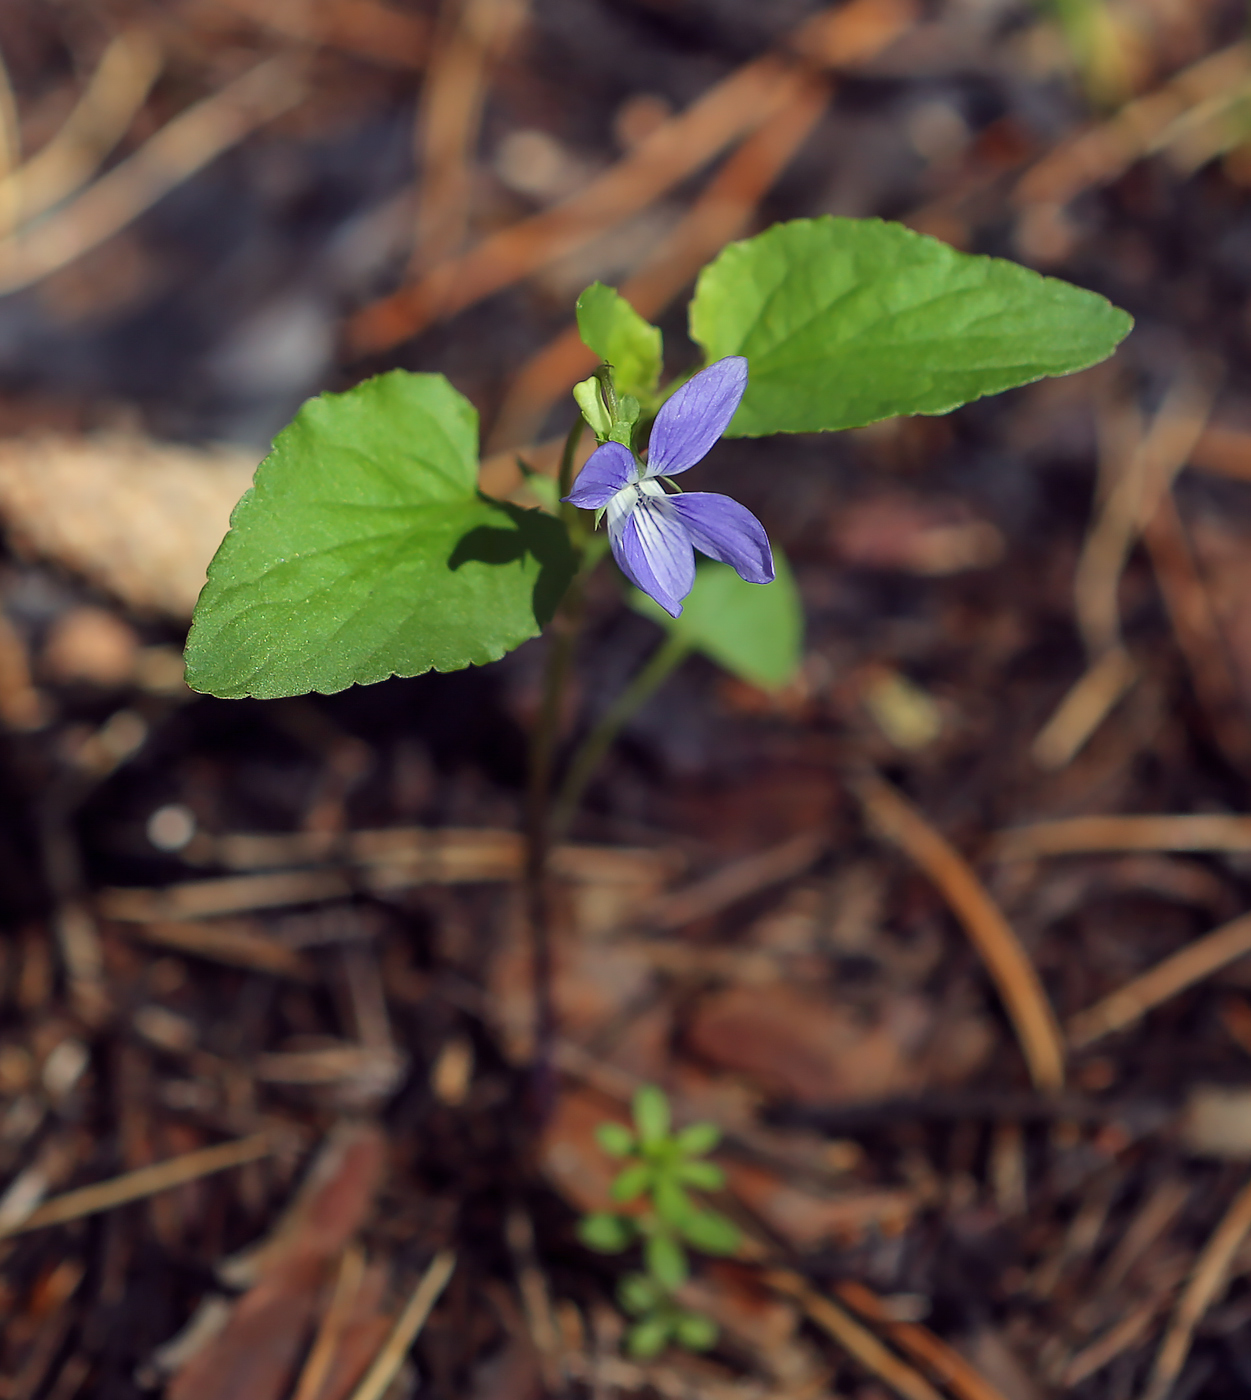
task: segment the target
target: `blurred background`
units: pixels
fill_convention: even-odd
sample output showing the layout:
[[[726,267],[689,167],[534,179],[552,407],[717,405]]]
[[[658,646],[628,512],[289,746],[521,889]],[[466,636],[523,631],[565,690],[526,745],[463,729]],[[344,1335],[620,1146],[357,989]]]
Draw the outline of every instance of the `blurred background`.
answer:
[[[1237,0],[3,0],[0,30],[0,1400],[168,1395],[180,1400],[582,1396],[1007,1400],[1244,1395],[1251,1382],[1251,816],[1251,47]],[[445,373],[481,414],[486,490],[520,492],[516,453],[550,473],[590,358],[572,330],[577,292],[605,280],[664,329],[670,373],[694,363],[684,308],[697,271],[727,243],[785,218],[873,215],[1094,288],[1134,314],[1138,326],[1111,363],[959,410],[835,435],[723,443],[697,474],[753,508],[792,561],[807,615],[804,663],[792,685],[767,694],[691,658],[628,727],[556,855],[555,1040],[535,1045],[531,972],[518,890],[525,733],[537,706],[542,640],[487,668],[284,702],[217,702],[182,685],[181,645],[206,565],[270,440],[307,397],[394,367]],[[603,1206],[613,1168],[592,1137],[644,1081],[666,1086],[679,1119],[718,1122],[740,1257],[699,1267],[686,1297],[722,1327],[712,1353],[623,1360],[614,1261],[576,1243],[577,1214]],[[581,735],[660,640],[606,568],[594,577],[564,738]],[[392,1331],[437,1249],[456,1251],[456,1271],[412,1349]]]

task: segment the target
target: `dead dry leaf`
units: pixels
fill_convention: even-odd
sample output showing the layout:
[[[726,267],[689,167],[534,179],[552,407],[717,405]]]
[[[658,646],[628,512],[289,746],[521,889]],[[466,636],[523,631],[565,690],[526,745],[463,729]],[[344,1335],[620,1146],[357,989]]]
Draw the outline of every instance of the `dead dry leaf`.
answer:
[[[374,1124],[345,1122],[331,1133],[312,1164],[294,1198],[268,1237],[250,1250],[223,1263],[217,1272],[227,1283],[248,1288],[221,1327],[171,1378],[166,1392],[167,1400],[271,1400],[286,1395],[322,1304],[334,1261],[363,1224],[372,1205],[385,1163],[386,1138]],[[340,1387],[323,1395],[341,1394],[349,1388],[343,1376],[359,1374],[369,1362],[376,1338],[385,1335],[387,1320],[379,1315],[381,1284],[373,1277],[352,1315],[353,1346],[327,1378]]]
[[[93,437],[31,437],[0,442],[0,511],[12,543],[24,553],[53,560],[117,597],[138,612],[164,615],[183,622],[189,619],[205,577],[207,566],[227,530],[231,509],[251,483],[258,457],[237,449],[200,450],[121,435]]]
[[[691,1048],[705,1062],[746,1076],[768,1090],[800,1103],[827,1104],[884,1098],[917,1091],[924,1079],[915,1057],[932,1028],[932,1010],[919,997],[896,997],[876,1022],[868,1022],[858,1012],[824,997],[781,982],[763,986],[739,986],[710,996],[694,1011],[687,1037]]]
[[[729,1189],[788,1243],[800,1249],[814,1248],[830,1241],[859,1241],[869,1230],[895,1234],[904,1229],[919,1205],[915,1196],[906,1190],[853,1188],[844,1191],[821,1193],[787,1181],[769,1168],[733,1161],[724,1163]]]

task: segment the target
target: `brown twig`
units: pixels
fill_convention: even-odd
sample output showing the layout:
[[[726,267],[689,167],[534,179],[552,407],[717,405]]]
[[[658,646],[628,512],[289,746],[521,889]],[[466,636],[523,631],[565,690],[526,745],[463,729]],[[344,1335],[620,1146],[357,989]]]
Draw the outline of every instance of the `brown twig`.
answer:
[[[14,192],[9,180],[21,161],[20,120],[9,72],[2,53],[0,53],[0,234],[7,235],[16,222],[18,210]]]
[[[65,1339],[73,1319],[69,1306],[87,1270],[79,1259],[66,1259],[57,1264],[41,1287],[41,1307],[46,1312],[20,1369],[5,1379],[4,1390],[5,1400],[29,1400],[41,1387]]]
[[[240,921],[205,923],[190,920],[185,922],[158,922],[142,923],[132,928],[133,935],[155,945],[215,962],[309,982],[315,979],[316,973],[312,963],[298,952],[258,932]]]
[[[1140,435],[1125,464],[1114,478],[1085,542],[1075,578],[1075,608],[1084,643],[1092,659],[1121,641],[1121,629],[1117,586],[1135,540],[1155,514],[1205,428],[1213,397],[1210,387],[1191,371],[1183,371],[1173,384],[1149,427]]]
[[[1208,1308],[1218,1297],[1226,1284],[1234,1257],[1251,1228],[1251,1182],[1247,1182],[1236,1196],[1198,1257],[1163,1338],[1150,1378],[1142,1395],[1142,1400],[1165,1400],[1189,1353],[1195,1330]]]
[[[8,234],[14,226],[28,223],[82,187],[131,126],[162,68],[163,56],[152,34],[146,29],[129,29],[110,41],[79,100],[55,135],[32,157],[0,178],[0,210],[12,211],[9,223],[0,217],[0,233]]]
[[[284,113],[303,100],[307,90],[300,63],[287,55],[264,61],[221,90],[176,116],[127,158],[40,225],[38,236],[29,238],[16,234],[0,241],[0,295],[17,291],[63,267],[126,227],[162,197],[262,125]]]
[[[510,1210],[506,1219],[506,1240],[512,1256],[528,1332],[539,1358],[545,1384],[551,1393],[558,1393],[563,1381],[559,1334],[549,1288],[535,1249],[533,1223],[523,1207],[515,1205]]]
[[[230,1168],[268,1156],[277,1150],[278,1144],[272,1133],[259,1133],[251,1136],[193,1152],[123,1174],[110,1180],[68,1192],[49,1200],[19,1223],[0,1229],[0,1238],[61,1224],[104,1212],[157,1194]]]
[[[1067,765],[1090,737],[1135,679],[1135,667],[1122,642],[1119,596],[1120,580],[1136,538],[1156,515],[1204,428],[1213,401],[1210,387],[1193,373],[1184,371],[1177,379],[1148,430],[1140,434],[1127,462],[1114,477],[1087,535],[1074,577],[1075,618],[1087,652],[1089,670],[1079,679],[1035,740],[1033,755],[1040,767],[1054,769]],[[1107,473],[1110,462],[1106,454],[1101,465]]]
[[[1084,1049],[1104,1036],[1134,1024],[1148,1012],[1251,951],[1251,917],[1250,913],[1230,921],[1190,944],[1090,1007],[1072,1016],[1067,1028],[1070,1045],[1075,1049]]]
[[[1242,481],[1251,481],[1251,432],[1223,425],[1211,425],[1206,428],[1193,449],[1189,465],[1194,469]]]
[[[419,104],[416,129],[416,154],[420,173],[419,204],[411,272],[414,276],[442,263],[459,251],[467,229],[473,176],[473,160],[491,69],[510,43],[525,16],[526,0],[444,0]]]
[[[103,951],[96,921],[89,909],[79,900],[70,898],[63,901],[53,914],[52,921],[73,1004],[78,1012],[88,1024],[100,1025],[111,1010],[105,979]]]
[[[1073,1388],[1099,1371],[1143,1339],[1167,1300],[1167,1295],[1161,1295],[1150,1299],[1131,1310],[1102,1335],[1074,1354],[1065,1364],[1061,1373],[1061,1384],[1067,1389]]]
[[[746,228],[758,203],[811,132],[829,102],[829,83],[815,76],[798,87],[791,100],[753,134],[727,160],[676,227],[619,290],[621,295],[645,318],[654,319],[717,251]],[[491,451],[528,441],[541,426],[553,404],[598,362],[572,325],[541,349],[522,367],[509,388],[491,437]]]
[[[1091,187],[1114,180],[1134,162],[1149,152],[1183,113],[1213,95],[1239,87],[1251,73],[1251,49],[1241,41],[1204,58],[1173,76],[1160,88],[1126,104],[1112,118],[1056,146],[1022,177],[1013,196],[1016,204],[1066,204]]]
[[[1119,1289],[1137,1263],[1142,1260],[1173,1224],[1190,1198],[1191,1186],[1177,1177],[1166,1177],[1151,1192],[1119,1239],[1099,1273],[1094,1292],[1097,1297],[1107,1298]]]
[[[1213,737],[1232,764],[1245,770],[1251,763],[1251,734],[1227,646],[1173,495],[1166,492],[1142,533],[1180,651],[1186,660],[1194,690],[1208,718]]]
[[[1003,1394],[957,1351],[920,1323],[893,1321],[886,1305],[866,1286],[855,1280],[844,1280],[834,1288],[839,1297],[863,1317],[884,1329],[893,1342],[962,1400],[1004,1400]]]
[[[568,199],[484,239],[469,252],[358,312],[347,325],[347,345],[353,355],[377,354],[419,333],[437,316],[450,316],[518,281],[589,242],[637,212],[781,110],[805,82],[811,67],[856,64],[863,52],[879,52],[882,28],[902,30],[914,14],[911,0],[856,0],[839,11],[818,15],[802,27],[792,44],[798,59],[774,53],[750,61],[703,94],[683,112],[658,127],[621,160]]]
[[[425,64],[431,26],[423,15],[405,12],[380,0],[324,0],[312,5],[303,0],[211,0],[276,33],[305,42],[336,48],[388,68],[419,69]]]
[[[1185,814],[1152,816],[1120,815],[1077,817],[1001,830],[994,844],[994,857],[1001,861],[1029,860],[1049,856],[1129,851],[1222,851],[1239,852],[1251,850],[1251,816],[1212,814]]]
[[[342,1334],[355,1306],[365,1272],[365,1253],[358,1245],[352,1245],[345,1250],[340,1262],[330,1303],[321,1320],[312,1346],[305,1361],[292,1400],[317,1400],[334,1362]]]
[[[351,1400],[382,1400],[399,1371],[408,1353],[455,1269],[456,1255],[445,1249],[434,1257],[415,1289],[382,1348],[351,1396]]]
[[[1138,668],[1124,647],[1117,642],[1094,661],[1073,685],[1034,740],[1031,753],[1036,765],[1046,771],[1066,767],[1138,679]]]
[[[822,1328],[857,1361],[904,1400],[941,1400],[939,1393],[922,1375],[895,1355],[873,1334],[836,1303],[813,1290],[800,1276],[787,1270],[774,1270],[765,1273],[765,1281],[777,1291],[798,1301],[813,1322]]]
[[[736,902],[804,872],[810,868],[828,846],[828,835],[822,830],[801,833],[765,851],[741,859],[684,888],[662,898],[643,915],[642,922],[654,929],[673,930],[716,913]]]
[[[518,281],[585,244],[627,218],[712,159],[723,148],[767,118],[787,99],[790,73],[783,61],[772,56],[752,61],[695,102],[688,110],[660,127],[613,167],[564,201],[485,238],[469,252],[356,313],[347,326],[347,347],[353,355],[378,354],[419,333],[438,316],[450,316]]]
[[[997,988],[1018,1037],[1034,1084],[1043,1091],[1058,1091],[1064,1084],[1064,1040],[1039,977],[1017,936],[968,864],[897,789],[876,775],[866,775],[852,783],[872,826],[907,853],[935,883],[969,936]]]
[[[7,728],[19,730],[37,729],[45,722],[47,715],[45,702],[33,683],[28,646],[25,639],[7,616],[0,613],[0,722]]]
[[[259,909],[343,899],[351,896],[354,887],[348,878],[338,870],[297,870],[184,882],[161,889],[106,889],[99,894],[97,908],[103,917],[124,922],[157,923],[176,920],[192,920]]]

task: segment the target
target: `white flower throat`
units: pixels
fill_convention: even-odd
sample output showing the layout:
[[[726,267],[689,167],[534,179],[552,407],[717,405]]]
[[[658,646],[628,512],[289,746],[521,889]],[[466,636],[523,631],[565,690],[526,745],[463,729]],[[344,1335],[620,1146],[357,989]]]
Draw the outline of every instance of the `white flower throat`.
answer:
[[[630,483],[618,490],[608,502],[606,508],[607,525],[610,532],[620,529],[633,511],[644,504],[648,498],[667,499],[667,494],[658,479],[645,479]]]

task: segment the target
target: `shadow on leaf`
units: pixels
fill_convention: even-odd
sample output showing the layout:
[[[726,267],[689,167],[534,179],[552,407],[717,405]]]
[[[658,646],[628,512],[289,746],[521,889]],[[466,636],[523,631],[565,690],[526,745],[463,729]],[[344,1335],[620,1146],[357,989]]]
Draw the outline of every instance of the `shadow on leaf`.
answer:
[[[565,525],[561,521],[538,510],[529,510],[483,496],[495,510],[512,521],[512,527],[480,525],[467,532],[457,543],[448,560],[448,569],[454,571],[471,561],[497,566],[518,562],[529,554],[539,567],[532,595],[532,605],[536,621],[540,627],[551,620],[574,575],[576,560]]]

